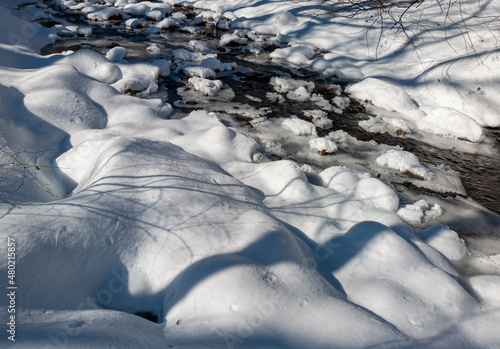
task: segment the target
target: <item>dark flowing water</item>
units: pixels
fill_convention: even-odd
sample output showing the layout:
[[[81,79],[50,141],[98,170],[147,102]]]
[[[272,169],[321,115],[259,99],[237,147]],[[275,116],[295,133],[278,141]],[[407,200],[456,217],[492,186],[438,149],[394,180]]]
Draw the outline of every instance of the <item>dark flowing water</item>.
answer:
[[[223,74],[217,77],[234,90],[235,96],[232,102],[239,102],[252,105],[257,108],[268,107],[273,111],[266,117],[288,117],[300,110],[318,108],[310,102],[298,102],[290,100],[282,104],[270,104],[266,97],[266,92],[274,92],[268,81],[279,72],[286,72],[297,79],[314,81],[317,93],[324,95],[327,99],[334,96],[328,89],[328,81],[315,72],[301,68],[272,64],[265,60],[258,61],[245,59],[247,53],[241,47],[221,48],[217,46],[218,36],[224,33],[216,30],[211,22],[199,28],[201,33],[197,36],[177,31],[167,31],[154,35],[146,35],[143,29],[132,31],[126,29],[122,21],[96,22],[88,22],[80,13],[68,11],[59,12],[59,17],[71,23],[93,27],[93,34],[90,38],[69,36],[43,49],[43,55],[82,48],[92,49],[102,53],[111,47],[119,45],[129,49],[128,61],[149,61],[161,58],[172,59],[171,52],[177,48],[187,47],[190,40],[202,40],[222,62],[236,62],[241,69],[234,72]],[[418,140],[409,137],[366,132],[357,123],[369,117],[360,104],[352,103],[341,116],[331,112],[327,115],[333,123],[332,130],[320,130],[320,134],[339,129],[346,131],[352,136],[363,141],[373,140],[378,143],[401,147],[417,155],[421,161],[434,165],[445,164],[459,174],[468,196],[478,203],[495,212],[500,214],[500,156],[491,156],[465,152],[454,149],[450,150],[439,149]],[[159,92],[151,97],[159,97],[172,104],[180,98],[175,88],[185,86],[178,78],[173,77],[164,80]],[[500,129],[486,130],[487,135],[497,143],[493,146],[500,150]],[[153,42],[161,46],[161,53],[153,55],[147,53],[146,48]],[[195,15],[194,9],[174,8],[174,11],[183,11],[191,20]],[[251,101],[243,96],[249,92],[263,101]],[[41,23],[46,26],[54,25],[57,21],[57,16],[54,21]],[[178,105],[177,109],[186,112],[191,110]],[[413,190],[419,190],[408,184],[402,183]],[[294,154],[289,154],[288,158],[294,159]],[[243,116],[240,121],[245,121]]]

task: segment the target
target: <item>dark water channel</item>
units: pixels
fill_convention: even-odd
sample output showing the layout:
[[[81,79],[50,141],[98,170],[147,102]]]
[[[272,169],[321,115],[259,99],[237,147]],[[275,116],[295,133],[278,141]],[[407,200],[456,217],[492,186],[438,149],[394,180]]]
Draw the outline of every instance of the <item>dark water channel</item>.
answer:
[[[282,104],[271,104],[266,97],[266,92],[274,92],[268,81],[279,72],[286,72],[296,79],[315,81],[316,92],[330,99],[335,95],[327,89],[330,82],[315,72],[300,68],[274,64],[265,59],[259,61],[246,59],[247,52],[241,47],[217,47],[218,37],[225,32],[218,32],[211,22],[202,27],[197,27],[201,33],[197,35],[175,31],[166,31],[159,34],[148,35],[141,29],[133,31],[126,29],[122,21],[94,22],[87,21],[79,12],[66,11],[58,13],[54,20],[42,22],[45,27],[57,24],[58,18],[77,25],[91,26],[94,34],[89,37],[66,36],[54,44],[46,47],[43,51],[44,55],[83,48],[93,49],[101,53],[116,45],[126,47],[129,51],[128,62],[150,61],[161,58],[171,59],[173,50],[179,48],[187,48],[190,40],[201,40],[210,47],[212,53],[216,53],[222,62],[236,62],[239,67],[248,68],[234,72],[222,74],[217,77],[234,90],[235,96],[232,101],[251,105],[257,108],[270,107],[272,111],[267,117],[288,117],[300,110],[318,108],[311,102],[298,102],[290,100]],[[455,149],[449,150],[439,149],[413,138],[402,136],[367,132],[358,125],[359,121],[369,117],[361,105],[352,102],[342,116],[331,112],[327,115],[333,123],[333,128],[329,130],[319,130],[319,134],[323,135],[333,130],[343,130],[359,140],[367,141],[373,140],[378,143],[401,147],[417,155],[422,162],[434,165],[444,164],[460,174],[460,178],[468,196],[493,212],[500,213],[500,157],[463,152]],[[151,97],[160,98],[174,105],[173,101],[180,100],[175,89],[185,86],[178,78],[172,77],[163,81],[159,92]],[[492,147],[500,149],[500,129],[488,129],[486,134],[497,143]],[[146,47],[156,42],[161,48],[161,53],[153,55],[147,54]],[[195,16],[195,10],[175,7],[173,11],[183,11],[190,20]],[[248,93],[262,101],[252,101],[243,96]],[[422,190],[413,187],[408,183],[401,183],[411,190]],[[176,106],[182,112],[188,112],[192,109]],[[272,51],[274,47],[263,47],[264,51]],[[240,117],[239,121],[245,121],[245,117]],[[294,159],[293,153],[287,158]],[[342,85],[342,81],[334,83]]]

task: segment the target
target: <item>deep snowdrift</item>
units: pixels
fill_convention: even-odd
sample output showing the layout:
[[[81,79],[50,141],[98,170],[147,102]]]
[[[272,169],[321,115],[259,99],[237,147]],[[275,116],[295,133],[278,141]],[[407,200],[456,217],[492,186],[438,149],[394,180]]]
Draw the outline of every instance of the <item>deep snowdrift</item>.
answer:
[[[242,132],[225,126],[215,114],[197,110],[181,120],[168,119],[173,107],[156,99],[144,100],[121,93],[127,90],[155,91],[158,76],[169,71],[169,64],[122,63],[124,51],[107,58],[89,50],[47,57],[38,56],[35,51],[54,34],[34,24],[38,34],[27,38],[28,47],[14,42],[1,43],[0,78],[1,144],[7,152],[24,148],[42,153],[20,153],[19,160],[45,168],[35,173],[47,192],[28,179],[18,191],[20,172],[14,167],[0,173],[1,240],[16,240],[16,342],[27,347],[197,347],[285,347],[289,348],[404,347],[488,347],[500,342],[497,326],[500,314],[495,292],[500,286],[499,276],[476,276],[471,283],[479,300],[465,289],[447,259],[460,259],[465,253],[463,241],[447,227],[436,226],[418,234],[397,216],[401,207],[398,195],[385,183],[366,174],[335,166],[319,174],[324,186],[311,185],[304,171],[292,161],[259,162],[259,144]],[[126,1],[116,1],[118,12],[95,6],[92,19],[114,13],[136,13],[160,20],[170,12],[168,6],[128,6]],[[2,10],[0,14],[1,38],[7,37],[27,12]],[[294,27],[296,23],[287,16],[262,23],[265,30]],[[7,279],[6,252],[0,260],[2,287]],[[0,298],[1,316],[8,314],[8,297]],[[157,324],[134,314],[157,319]],[[10,343],[4,331],[1,344]],[[425,205],[415,206],[422,215]]]

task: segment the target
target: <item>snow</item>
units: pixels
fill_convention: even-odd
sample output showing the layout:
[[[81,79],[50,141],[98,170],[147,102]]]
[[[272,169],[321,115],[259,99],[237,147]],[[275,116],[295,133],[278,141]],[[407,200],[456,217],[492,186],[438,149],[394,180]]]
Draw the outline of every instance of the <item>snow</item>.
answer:
[[[160,59],[152,62],[151,64],[158,67],[160,71],[160,76],[165,78],[169,76],[171,71],[171,62],[165,59]]]
[[[316,137],[317,133],[315,125],[309,122],[300,119],[295,117],[296,118],[291,118],[285,119],[282,123],[282,127],[291,131],[296,135],[312,135]]]
[[[231,34],[227,33],[228,34],[223,34],[220,39],[219,44],[221,46],[227,46],[232,44],[239,45],[246,45],[248,40],[246,38],[242,38],[235,34]]]
[[[416,125],[420,130],[440,135],[459,138],[468,140],[472,142],[479,142],[483,140],[485,136],[483,129],[472,119],[468,116],[452,108],[438,108],[433,110],[423,118],[417,121]]]
[[[378,165],[387,167],[395,169],[403,173],[407,173],[408,172],[413,175],[424,180],[430,180],[434,178],[434,174],[428,169],[420,163],[418,158],[413,154],[409,152],[405,151],[393,150],[389,150],[384,154],[378,157],[376,161]]]
[[[151,54],[157,54],[161,53],[161,50],[158,44],[154,43],[152,44],[146,48],[146,51]]]
[[[304,115],[309,118],[311,118],[314,125],[320,128],[329,129],[333,127],[333,123],[327,117],[327,113],[321,110],[303,110]]]
[[[281,49],[277,49],[271,53],[270,58],[278,60],[286,60],[289,62],[297,64],[303,64],[308,62],[315,54],[314,50],[307,46],[296,46],[294,47],[289,47]]]
[[[104,8],[97,11],[90,11],[87,13],[87,17],[89,20],[98,21],[107,21],[111,19],[116,18],[126,19],[129,17],[120,10],[115,8]]]
[[[77,29],[77,30],[78,35],[85,36],[83,37],[88,37],[92,36],[93,31],[91,27],[85,26],[79,26]]]
[[[210,78],[215,79],[216,75],[216,72],[209,68],[196,66],[194,67],[188,67],[184,68],[185,73],[190,77],[196,76],[205,79]]]
[[[373,78],[368,78],[360,82],[349,86],[345,90],[352,97],[362,101],[368,101],[377,107],[391,111],[395,111],[406,117],[411,121],[415,121],[426,115],[419,108],[404,89],[381,80]]]
[[[222,81],[218,80],[209,80],[205,78],[194,76],[189,79],[188,82],[193,88],[196,91],[198,91],[205,95],[210,96],[214,96],[220,91],[223,86]]]
[[[441,253],[450,260],[460,260],[464,256],[466,252],[466,248],[464,240],[458,237],[458,234],[452,230],[450,230],[448,226],[437,225],[420,232],[420,238]]]
[[[16,239],[17,343],[23,347],[241,347],[245,348],[460,347],[496,347],[498,340],[499,275],[476,275],[464,281],[451,264],[467,258],[467,248],[456,232],[443,225],[428,226],[444,212],[440,205],[421,200],[411,203],[401,200],[395,190],[373,175],[337,165],[321,170],[288,159],[271,161],[263,157],[261,145],[266,143],[229,126],[227,114],[196,110],[183,117],[173,113],[172,106],[154,95],[143,99],[123,93],[135,90],[146,95],[157,91],[159,77],[168,77],[172,65],[192,76],[187,81],[196,95],[222,95],[223,81],[206,79],[235,67],[235,63],[223,63],[215,56],[180,48],[173,52],[173,63],[164,57],[152,62],[126,63],[127,49],[116,46],[104,55],[88,49],[42,57],[36,52],[55,39],[55,31],[29,22],[26,18],[41,18],[37,8],[2,9],[24,1],[0,4],[0,143],[6,152],[27,149],[35,154],[19,152],[19,160],[51,169],[35,171],[36,178],[47,191],[28,178],[18,191],[22,170],[14,167],[0,171],[0,237]],[[397,57],[394,74],[387,73],[389,82],[369,77],[347,88],[350,94],[383,110],[378,119],[395,117],[423,128],[426,121],[444,128],[439,134],[482,142],[481,125],[497,123],[495,91],[491,89],[496,67],[488,78],[480,65],[476,70],[485,94],[468,94],[469,108],[451,102],[454,92],[443,92],[443,106],[430,97],[439,88],[430,83],[428,93],[395,77],[417,71],[405,58],[411,72],[403,73]],[[304,23],[304,13],[290,9],[287,2],[197,1],[197,7],[212,10],[205,18],[217,20],[223,13],[235,26],[275,34],[292,45],[274,55],[296,63],[311,64],[313,45],[331,50],[323,62],[368,76],[374,64],[385,74],[389,62],[373,63],[361,54],[366,42],[350,39],[341,28],[326,20],[321,31],[316,19]],[[330,126],[324,112],[330,105],[314,94],[315,83],[280,75],[270,81],[276,92],[267,97],[286,104],[285,97],[323,105],[318,109],[296,110],[314,122],[295,117],[268,119],[254,125],[280,134],[285,139],[299,135],[306,148],[326,151],[361,144],[373,152],[367,161],[401,171],[409,171],[436,183],[447,170],[423,165],[413,154],[358,141],[340,129],[318,138],[316,127]],[[82,9],[89,19],[106,20],[120,12],[139,17],[158,11],[162,17],[169,13],[170,3],[116,1],[113,8],[87,1]],[[461,77],[471,77],[464,57],[458,67]],[[8,263],[5,253],[0,259],[0,274],[7,275]],[[498,254],[484,257],[498,273]],[[0,314],[8,314],[8,296],[0,299]],[[157,324],[134,314],[149,313],[159,318]],[[79,6],[75,1],[57,0],[58,7]],[[331,100],[340,109],[346,108],[350,100]],[[429,225],[420,232],[404,222]],[[333,45],[345,46],[343,57]],[[0,161],[8,160],[6,153],[0,153]],[[486,100],[484,114],[477,112]]]
[[[415,226],[435,220],[443,214],[443,209],[437,204],[431,205],[424,200],[420,200],[412,204],[407,204],[402,206],[397,212],[398,216],[399,216],[405,221]]]
[[[209,55],[203,55],[205,56],[200,56],[202,57],[201,62],[198,66],[203,67],[217,71],[221,71],[232,70],[236,65],[236,63],[232,62],[227,63],[223,63],[219,60],[216,58]]]
[[[316,150],[321,153],[332,154],[334,154],[338,149],[337,145],[332,140],[325,138],[316,138],[309,140],[309,142],[310,148]]]
[[[203,55],[202,53],[198,52],[191,52],[185,49],[177,49],[173,51],[174,59],[180,61],[194,62],[195,61],[201,61],[207,58],[214,58],[214,55],[212,54]]]
[[[313,90],[315,86],[313,82],[287,78],[274,77],[270,79],[270,83],[278,93],[287,93],[296,91],[301,88],[309,95]]]
[[[191,40],[189,43],[189,44],[194,50],[202,53],[206,53],[210,51],[209,50],[208,46],[203,43],[202,41],[196,40]]]
[[[115,47],[111,49],[106,53],[106,58],[111,61],[114,62],[122,62],[127,55],[128,55],[128,51],[126,48],[122,47]]]
[[[370,178],[370,174],[351,170],[347,167],[339,166],[332,166],[322,171],[319,175],[324,185],[338,192],[343,192],[352,187],[363,178]]]
[[[168,29],[176,27],[179,27],[180,25],[178,22],[171,18],[164,18],[156,24],[156,27],[159,28],[164,29]]]

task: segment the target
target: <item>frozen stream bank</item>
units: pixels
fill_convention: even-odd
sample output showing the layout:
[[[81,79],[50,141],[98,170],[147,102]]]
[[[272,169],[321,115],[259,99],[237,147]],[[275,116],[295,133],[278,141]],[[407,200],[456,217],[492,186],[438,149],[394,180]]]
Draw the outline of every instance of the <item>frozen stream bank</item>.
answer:
[[[158,30],[156,21],[146,20],[140,25],[129,26],[123,20],[89,21],[78,11],[64,11],[57,17],[76,26],[92,28],[90,36],[79,35],[67,30],[58,34],[64,39],[44,48],[44,54],[54,53],[85,48],[94,50],[104,55],[114,47],[123,47],[127,49],[126,61],[131,62],[151,62],[162,58],[173,62],[171,74],[163,77],[158,91],[141,96],[145,98],[161,98],[175,106],[175,117],[182,117],[192,110],[203,109],[230,115],[225,122],[229,125],[239,128],[256,138],[266,150],[267,157],[277,159],[289,159],[311,166],[318,172],[333,165],[344,165],[360,171],[366,171],[393,185],[410,202],[421,194],[426,194],[459,206],[475,207],[466,201],[466,196],[496,213],[500,212],[500,170],[499,140],[500,132],[496,129],[486,129],[487,142],[481,146],[459,140],[444,140],[441,145],[435,138],[425,139],[406,134],[397,127],[379,132],[372,132],[360,126],[360,121],[374,120],[356,100],[351,100],[342,92],[349,80],[328,76],[283,62],[279,65],[271,60],[270,53],[278,47],[287,47],[273,36],[249,35],[240,30],[240,34],[254,39],[244,38],[244,45],[236,41],[220,46],[220,37],[229,32],[226,27],[217,28],[218,19],[212,18],[203,11],[192,8],[176,7],[174,12],[182,15],[183,20],[165,30]],[[258,126],[262,121],[280,120],[294,116],[311,122],[311,115],[303,112],[308,110],[324,114],[323,124],[316,128],[319,135],[324,136],[340,129],[361,142],[339,150],[335,156],[316,156],[309,149],[307,137],[293,136],[284,136],[278,121],[270,121],[277,125],[276,129]],[[229,88],[216,96],[204,96],[200,93],[184,92],[188,87],[186,72],[181,69],[187,62],[174,56],[173,50],[186,49],[196,52],[201,49],[192,45],[195,41],[202,47],[201,52],[206,55],[215,55],[222,63],[235,64],[235,69],[218,72],[216,77]],[[451,177],[435,185],[428,185],[410,176],[392,171],[388,172],[373,163],[375,158],[384,151],[393,147],[398,147],[414,154],[424,163],[451,170]],[[327,100],[334,98],[348,101],[343,110],[333,105],[325,107],[310,98],[286,98],[286,102],[273,98],[269,99],[269,94],[276,94],[276,90],[270,83],[271,79],[281,76],[311,82],[315,88],[310,92]],[[476,220],[482,222],[480,231],[495,235],[499,233],[497,215],[472,208]],[[477,224],[468,224],[445,216],[443,220],[437,220],[467,235],[477,235]],[[57,18],[41,23],[47,26],[57,24]],[[380,148],[370,146],[370,140],[380,144]],[[460,199],[458,205],[454,199],[457,194]],[[195,26],[188,26],[196,21]]]
[[[0,259],[0,273],[14,290],[12,297],[0,298],[0,314],[6,314],[17,343],[24,347],[217,348],[494,347],[499,343],[500,293],[498,215],[474,203],[449,160],[456,153],[495,159],[498,151],[494,130],[481,126],[464,112],[448,107],[421,109],[405,90],[380,79],[368,78],[354,84],[348,79],[351,72],[324,66],[333,54],[292,40],[282,30],[298,23],[292,12],[269,13],[269,5],[285,8],[286,3],[232,1],[235,13],[211,5],[227,6],[218,0],[197,2],[198,10],[174,3],[127,0],[49,1],[19,0],[0,4],[0,161],[18,159],[34,172],[12,165],[0,173],[0,236],[12,249]],[[261,33],[249,30],[248,13],[262,16]],[[467,98],[479,101],[493,92],[483,85]],[[317,71],[293,65],[314,60],[324,65]],[[485,112],[483,121],[494,125],[495,115]],[[32,38],[26,39],[27,28],[34,28]],[[57,36],[59,40],[51,46],[45,45]],[[8,311],[17,305],[14,318]],[[46,28],[26,21],[42,22]]]

